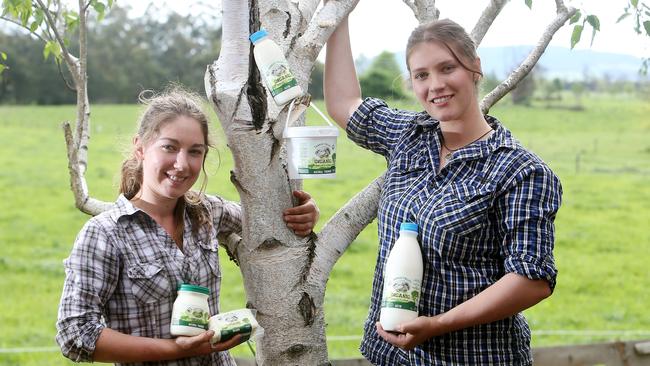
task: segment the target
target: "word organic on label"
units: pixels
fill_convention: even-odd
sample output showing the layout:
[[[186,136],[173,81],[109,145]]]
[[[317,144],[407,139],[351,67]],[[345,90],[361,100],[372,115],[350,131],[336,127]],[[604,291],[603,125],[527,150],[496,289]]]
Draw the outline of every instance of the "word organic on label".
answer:
[[[387,279],[387,282],[384,287],[381,306],[383,308],[392,308],[409,310],[417,312],[418,301],[419,299],[420,280],[416,279],[410,279],[406,277],[395,277],[391,279]]]

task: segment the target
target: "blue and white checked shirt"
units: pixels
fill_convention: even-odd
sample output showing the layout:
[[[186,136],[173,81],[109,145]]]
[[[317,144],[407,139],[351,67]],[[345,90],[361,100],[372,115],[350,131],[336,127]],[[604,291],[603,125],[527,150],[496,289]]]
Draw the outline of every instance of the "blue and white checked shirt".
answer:
[[[486,117],[495,132],[489,139],[476,142],[455,152],[444,168],[438,172],[441,131],[439,124],[425,112],[417,113],[390,109],[382,100],[367,98],[351,117],[347,129],[348,136],[359,145],[387,157],[388,169],[380,200],[378,214],[378,231],[380,243],[373,284],[371,303],[360,350],[366,358],[376,365],[531,365],[530,330],[524,317],[520,314],[495,322],[468,328],[431,339],[411,351],[401,350],[384,341],[376,332],[375,324],[379,319],[385,260],[398,235],[400,223],[407,220],[417,223],[420,229],[418,236],[423,254],[424,271],[419,309],[420,315],[431,316],[445,312],[476,295],[508,273],[513,272],[531,279],[544,279],[554,288],[557,273],[552,252],[554,244],[554,219],[561,202],[561,186],[559,180],[541,159],[521,146],[506,128],[493,117]]]
[[[209,305],[211,315],[217,314],[221,277],[219,263],[217,233],[241,232],[241,209],[239,205],[214,196],[206,196],[204,202],[212,218],[213,227],[200,229],[195,237],[192,233],[192,227],[188,215],[184,215],[185,226],[182,252],[170,236],[149,216],[120,194],[114,208],[90,219],[77,236],[72,252],[64,262],[66,276],[59,310],[56,339],[64,355],[74,361],[91,362],[99,334],[106,327],[130,335],[155,338],[172,338],[170,331],[171,314],[178,287],[181,283],[189,283],[210,288]],[[129,365],[193,366],[202,365],[236,365],[227,351],[204,356],[159,362],[134,363]]]

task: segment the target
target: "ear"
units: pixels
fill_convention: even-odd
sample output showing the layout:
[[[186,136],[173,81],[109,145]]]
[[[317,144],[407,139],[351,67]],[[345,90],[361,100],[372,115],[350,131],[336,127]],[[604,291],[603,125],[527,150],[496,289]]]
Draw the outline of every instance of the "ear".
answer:
[[[135,155],[138,160],[143,160],[144,158],[144,148],[139,137],[138,136],[134,136],[133,138],[134,152]]]

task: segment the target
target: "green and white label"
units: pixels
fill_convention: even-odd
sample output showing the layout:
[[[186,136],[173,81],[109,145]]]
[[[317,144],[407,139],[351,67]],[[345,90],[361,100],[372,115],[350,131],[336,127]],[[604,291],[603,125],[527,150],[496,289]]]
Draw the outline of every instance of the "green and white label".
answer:
[[[408,310],[417,312],[420,290],[421,281],[401,276],[397,276],[399,277],[387,278],[384,287],[381,306],[383,308],[392,308]]]
[[[297,153],[298,155],[298,164],[297,169],[299,174],[332,174],[336,172],[335,165],[336,157],[335,144],[326,143],[316,140],[305,140],[300,143]]]
[[[209,313],[198,307],[187,307],[182,313],[179,318],[172,318],[172,325],[178,325],[191,327],[203,329],[208,329]]]
[[[267,86],[270,90],[273,97],[288,89],[297,85],[297,82],[290,70],[286,61],[279,61],[270,65],[266,70],[264,77],[267,82]]]

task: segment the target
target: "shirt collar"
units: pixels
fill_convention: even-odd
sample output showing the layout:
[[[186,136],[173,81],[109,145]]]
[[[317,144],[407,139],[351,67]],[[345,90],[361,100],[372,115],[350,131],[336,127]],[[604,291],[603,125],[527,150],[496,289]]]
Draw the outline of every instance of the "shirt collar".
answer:
[[[484,115],[485,119],[495,132],[489,139],[471,145],[466,149],[462,149],[458,152],[454,154],[452,160],[460,159],[464,160],[483,157],[501,148],[514,149],[520,145],[508,129],[504,127],[500,121],[495,117],[488,115]],[[438,139],[441,133],[439,121],[433,118],[426,112],[419,112],[413,122],[424,129],[432,128],[436,130]]]
[[[120,218],[133,215],[141,211],[139,208],[135,207],[131,201],[126,198],[123,194],[120,194],[116,201],[114,208],[111,213],[111,217],[117,222]]]

